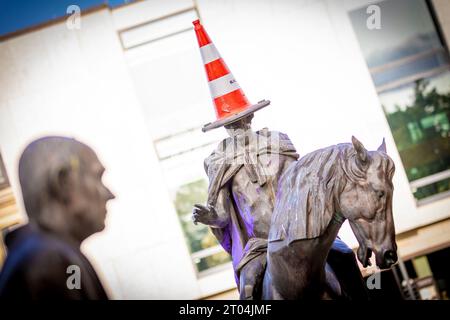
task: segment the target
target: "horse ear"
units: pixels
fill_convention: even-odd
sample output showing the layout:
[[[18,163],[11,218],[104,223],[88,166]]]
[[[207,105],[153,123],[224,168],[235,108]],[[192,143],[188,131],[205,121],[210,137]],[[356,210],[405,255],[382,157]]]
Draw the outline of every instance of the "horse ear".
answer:
[[[361,164],[365,164],[366,163],[368,159],[368,155],[367,151],[363,145],[356,137],[352,136],[352,142],[353,146],[357,153],[357,157]]]
[[[384,137],[381,144],[378,148],[377,151],[381,151],[382,152],[387,153],[386,148],[385,139]]]

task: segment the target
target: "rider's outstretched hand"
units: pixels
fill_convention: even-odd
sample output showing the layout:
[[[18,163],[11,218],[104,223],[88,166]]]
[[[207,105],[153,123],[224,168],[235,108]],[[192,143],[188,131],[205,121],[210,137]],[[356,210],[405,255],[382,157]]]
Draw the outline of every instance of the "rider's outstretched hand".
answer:
[[[214,207],[210,205],[206,206],[199,204],[194,204],[192,219],[195,225],[199,222],[208,225],[213,225],[217,222],[218,218],[217,212],[216,211]]]

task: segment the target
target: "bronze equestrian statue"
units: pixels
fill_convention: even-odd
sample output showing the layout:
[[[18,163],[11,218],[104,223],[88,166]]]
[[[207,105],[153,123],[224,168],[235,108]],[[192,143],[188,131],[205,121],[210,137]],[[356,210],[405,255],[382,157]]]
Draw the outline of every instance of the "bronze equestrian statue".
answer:
[[[262,283],[266,273],[266,258],[269,233],[274,207],[280,196],[280,178],[288,169],[296,165],[297,153],[287,135],[265,129],[254,133],[250,127],[252,115],[245,118],[226,126],[230,137],[222,141],[217,148],[205,161],[205,169],[210,180],[207,206],[196,204],[193,213],[193,221],[209,225],[213,233],[226,251],[231,255],[241,299],[263,299]],[[340,295],[351,299],[367,299],[367,294],[353,253],[343,242],[336,238],[336,234],[331,244],[330,264],[338,270],[342,284],[347,290]]]
[[[286,170],[294,165],[299,157],[294,146],[286,134],[270,131],[266,128],[256,132],[252,131],[251,124],[253,113],[269,105],[269,101],[263,100],[253,105],[249,102],[201,24],[198,20],[193,22],[208,80],[211,94],[214,102],[217,120],[204,126],[202,131],[206,131],[225,126],[230,137],[222,141],[216,149],[205,161],[205,169],[209,179],[208,201],[206,205],[196,204],[193,210],[193,220],[210,226],[211,230],[223,247],[231,256],[241,299],[260,299],[269,295],[263,295],[263,281],[265,277],[269,233],[274,208],[278,198],[277,193],[280,178]],[[353,253],[346,245],[335,236],[332,246],[329,261],[339,275],[346,297],[357,299],[367,298],[361,275]]]

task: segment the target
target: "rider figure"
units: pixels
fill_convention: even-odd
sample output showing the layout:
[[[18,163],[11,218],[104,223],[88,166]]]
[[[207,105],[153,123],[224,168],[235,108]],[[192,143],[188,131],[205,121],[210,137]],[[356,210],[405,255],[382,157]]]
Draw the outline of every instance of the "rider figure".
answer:
[[[212,231],[227,252],[231,254],[237,281],[242,299],[248,299],[257,298],[265,268],[265,256],[267,245],[267,240],[279,177],[288,165],[297,160],[298,156],[292,143],[286,135],[276,132],[271,132],[266,128],[256,132],[252,131],[250,126],[253,113],[248,116],[225,126],[230,137],[222,141],[217,148],[205,161],[205,169],[209,177],[210,182],[207,206],[196,205],[193,216],[194,222],[199,222],[209,225]]]

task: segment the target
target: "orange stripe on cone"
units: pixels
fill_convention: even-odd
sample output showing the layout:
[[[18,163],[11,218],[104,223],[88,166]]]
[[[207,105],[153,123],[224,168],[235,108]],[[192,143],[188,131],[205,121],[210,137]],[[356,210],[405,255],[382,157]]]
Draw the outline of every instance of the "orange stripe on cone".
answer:
[[[242,90],[238,89],[222,96],[214,99],[214,103],[216,106],[216,115],[218,119],[224,118],[230,115],[230,114],[234,114],[243,110],[250,104]]]
[[[229,69],[228,68],[224,62],[222,58],[216,60],[209,63],[205,64],[205,68],[207,75],[208,81],[211,81],[226,75],[230,73]]]

